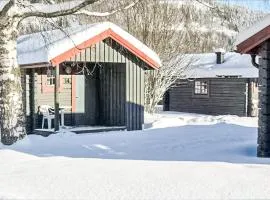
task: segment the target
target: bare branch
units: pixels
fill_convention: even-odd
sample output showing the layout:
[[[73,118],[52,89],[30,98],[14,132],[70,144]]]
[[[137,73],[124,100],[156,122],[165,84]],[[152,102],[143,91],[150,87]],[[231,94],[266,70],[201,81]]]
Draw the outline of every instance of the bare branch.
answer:
[[[46,2],[48,2],[50,4],[52,4],[56,2],[53,0],[46,0]]]
[[[216,9],[216,7],[209,4],[201,0],[194,0],[197,2],[211,9]]]
[[[88,5],[92,4],[99,1],[100,0],[86,0],[82,1],[73,1],[65,3],[54,4],[50,5],[46,5],[46,10],[48,10],[48,12],[44,11],[40,11],[44,8],[45,4],[40,6],[41,7],[35,6],[28,7],[28,11],[29,10],[31,11],[25,12],[22,16],[23,18],[32,17],[36,17],[51,18],[63,16],[72,14],[85,7]],[[72,4],[74,5],[69,8],[65,8],[67,7],[63,5],[70,5]]]
[[[0,12],[0,17],[3,17],[15,3],[15,0],[9,0],[4,6],[2,10]]]
[[[83,9],[85,10],[81,10],[75,13],[76,14],[81,14],[89,16],[104,17],[105,17],[115,14],[115,13],[123,11],[128,9],[132,7],[141,1],[142,0],[138,0],[126,6],[117,8],[113,10],[105,12],[93,12]]]

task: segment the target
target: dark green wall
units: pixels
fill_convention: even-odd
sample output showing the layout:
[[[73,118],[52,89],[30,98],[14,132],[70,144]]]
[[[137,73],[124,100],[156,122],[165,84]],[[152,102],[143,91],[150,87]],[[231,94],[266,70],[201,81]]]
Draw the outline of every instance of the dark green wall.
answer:
[[[126,97],[125,82],[126,84],[125,75],[125,71],[126,69],[125,64],[113,63],[104,63],[100,64],[100,67],[95,67],[94,63],[89,63],[87,67],[91,74],[83,73],[76,75],[76,111],[72,113],[74,122],[72,123],[75,125],[90,125],[113,126],[125,126],[125,109]]]
[[[83,63],[84,62],[93,62],[97,67],[101,67],[105,63],[111,63],[107,65],[109,71],[103,71],[108,74],[104,77],[102,77],[106,79],[102,88],[103,93],[109,101],[103,101],[103,106],[106,112],[110,113],[108,117],[107,115],[104,119],[108,125],[121,124],[125,121],[125,125],[127,128],[127,130],[141,130],[144,122],[144,70],[151,68],[136,56],[135,56],[122,46],[117,43],[109,38],[105,40],[96,44],[91,47],[85,49],[75,56],[67,60],[66,62],[74,61]],[[121,89],[121,95],[125,89],[125,103],[123,99],[118,102],[121,112],[125,112],[125,115],[121,114],[120,116],[120,111],[115,112],[112,102],[118,101],[116,96],[113,95],[118,94]],[[116,77],[108,75],[113,72],[114,73],[125,73],[125,77],[120,76]],[[119,88],[116,83],[120,81],[121,82],[125,79],[126,83],[124,84],[126,85],[120,84],[121,87]],[[114,66],[122,66],[124,63],[125,69],[121,68],[114,70]],[[119,121],[119,123],[115,123],[115,121]],[[110,67],[113,71],[110,72]],[[126,104],[124,109],[123,104]],[[117,70],[121,69],[121,72]]]

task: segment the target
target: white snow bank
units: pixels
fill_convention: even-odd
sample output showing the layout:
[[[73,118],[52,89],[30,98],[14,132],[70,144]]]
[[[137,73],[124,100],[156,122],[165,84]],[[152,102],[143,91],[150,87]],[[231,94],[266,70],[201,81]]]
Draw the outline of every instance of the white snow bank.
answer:
[[[238,45],[246,40],[260,31],[269,26],[270,26],[270,14],[266,15],[261,21],[259,21],[253,25],[241,31],[238,36],[236,41],[236,45]]]
[[[180,162],[148,161],[115,160],[95,159],[77,159],[58,157],[37,158],[34,160],[25,157],[24,161],[17,161],[16,164],[10,162],[11,159],[4,160],[0,159],[0,166],[2,173],[0,173],[0,196],[4,199],[83,199],[99,200],[144,199],[160,199],[164,200],[179,199],[267,199],[270,194],[269,182],[270,174],[270,166],[264,165],[241,165],[222,163]],[[12,151],[5,151],[0,153],[5,155],[14,160]],[[19,156],[24,158],[24,154]]]
[[[64,132],[46,137],[31,135],[11,147],[0,146],[0,198],[25,199],[141,199],[254,199],[264,199],[270,196],[269,182],[270,178],[270,165],[257,165],[261,163],[270,164],[270,159],[261,159],[256,157],[257,118],[251,118],[232,116],[214,116],[172,112],[162,112],[155,115],[146,115],[147,129],[143,131],[122,132],[115,132],[100,134],[82,134],[78,135],[68,132]]]
[[[109,29],[110,29],[124,39],[129,42],[135,47],[149,57],[158,64],[159,64],[160,66],[161,62],[157,54],[137,39],[116,25],[107,21],[102,23],[98,23],[86,25],[82,25],[68,28],[62,30],[58,30],[60,29],[49,31],[36,33],[22,36],[18,38],[17,43],[18,62],[20,65],[38,63],[50,62],[54,58],[82,43],[92,38]]]
[[[258,69],[253,66],[251,62],[251,57],[247,54],[242,54],[231,52],[227,52],[224,56],[224,63],[220,64],[216,64],[216,53],[193,54],[189,54],[191,63],[190,67],[185,71],[184,75],[189,78],[210,78],[222,76],[235,76],[247,78],[258,78]]]
[[[153,115],[149,115],[148,113],[144,113],[146,117],[145,122],[148,129],[165,128],[181,126],[188,125],[212,125],[221,123],[238,125],[246,127],[257,127],[258,123],[257,118],[247,117],[239,117],[235,115],[219,115],[217,116],[200,114],[190,113],[185,113],[170,111],[158,111],[158,113]]]

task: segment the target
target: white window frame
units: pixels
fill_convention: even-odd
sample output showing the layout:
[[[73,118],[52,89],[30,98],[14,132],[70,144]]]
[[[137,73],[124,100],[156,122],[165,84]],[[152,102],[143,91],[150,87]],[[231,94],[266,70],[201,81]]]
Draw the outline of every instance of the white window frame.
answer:
[[[209,81],[205,80],[195,80],[194,83],[194,95],[203,96],[208,96],[209,94]]]

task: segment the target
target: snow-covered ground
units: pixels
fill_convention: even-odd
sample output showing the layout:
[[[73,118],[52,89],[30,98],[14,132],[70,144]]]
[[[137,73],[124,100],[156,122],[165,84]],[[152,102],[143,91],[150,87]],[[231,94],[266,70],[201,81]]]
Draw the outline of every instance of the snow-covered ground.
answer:
[[[44,138],[40,136],[32,135],[12,146],[0,146],[0,199],[121,199],[159,199],[200,198],[207,199],[212,198],[265,199],[270,197],[270,165],[270,159],[260,159],[256,157],[257,119],[233,116],[212,116],[171,112],[162,112],[153,116],[146,115],[145,131],[98,133],[76,135],[68,132],[64,132]]]

